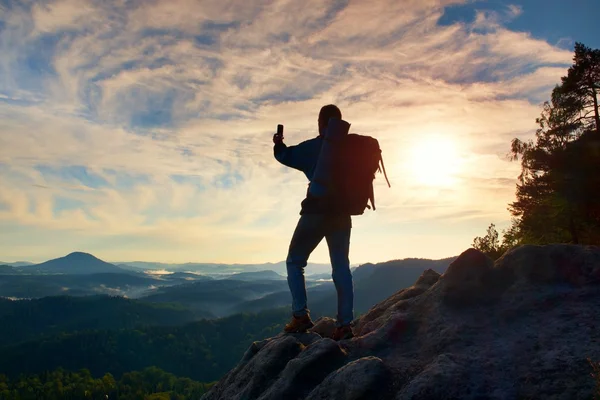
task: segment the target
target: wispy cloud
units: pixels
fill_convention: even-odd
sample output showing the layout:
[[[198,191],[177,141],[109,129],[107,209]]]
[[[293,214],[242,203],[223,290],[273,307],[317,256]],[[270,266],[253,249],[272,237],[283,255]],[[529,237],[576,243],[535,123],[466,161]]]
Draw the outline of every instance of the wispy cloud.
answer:
[[[522,32],[510,31],[504,24],[524,12],[519,6],[508,6],[503,13],[480,12],[472,23],[439,24],[446,7],[462,1],[331,1],[251,0],[123,2],[107,1],[8,2],[0,11],[0,222],[1,232],[3,258],[37,258],[60,254],[79,246],[110,259],[136,259],[258,262],[283,259],[306,185],[302,174],[282,168],[273,160],[270,139],[274,126],[284,122],[288,144],[315,136],[317,111],[324,103],[337,103],[356,131],[379,137],[393,185],[391,191],[377,185],[379,211],[356,220],[354,262],[419,255],[436,258],[457,253],[492,220],[507,224],[506,204],[512,199],[517,166],[504,159],[510,138],[530,136],[542,101],[570,63],[571,53]],[[414,169],[408,162],[413,148],[424,136],[436,134],[454,141],[463,167],[451,187],[427,187],[413,179]],[[444,243],[425,243],[416,220],[442,234],[430,238]],[[326,253],[322,248],[315,257],[324,261]]]

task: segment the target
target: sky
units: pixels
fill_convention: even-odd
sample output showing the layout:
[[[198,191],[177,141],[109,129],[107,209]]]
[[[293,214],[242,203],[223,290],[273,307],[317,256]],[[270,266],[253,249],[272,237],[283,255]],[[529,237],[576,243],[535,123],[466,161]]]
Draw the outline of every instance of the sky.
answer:
[[[20,260],[41,261],[82,250],[108,261],[259,263],[284,260],[307,185],[305,176],[274,161],[271,138],[278,124],[284,124],[286,143],[292,145],[317,136],[317,112],[324,104],[337,104],[354,132],[378,138],[392,187],[379,174],[375,180],[376,210],[354,218],[350,258],[353,264],[411,257],[440,258],[461,254],[493,221],[500,230],[510,225],[509,203],[513,200],[520,165],[506,158],[512,138],[533,139],[541,106],[571,64],[575,41],[598,49],[600,40],[592,17],[600,14],[600,2],[593,0],[464,1],[460,0],[174,0],[166,1],[106,0],[0,1],[0,260],[8,262]],[[310,259],[314,262],[329,261],[324,241]]]

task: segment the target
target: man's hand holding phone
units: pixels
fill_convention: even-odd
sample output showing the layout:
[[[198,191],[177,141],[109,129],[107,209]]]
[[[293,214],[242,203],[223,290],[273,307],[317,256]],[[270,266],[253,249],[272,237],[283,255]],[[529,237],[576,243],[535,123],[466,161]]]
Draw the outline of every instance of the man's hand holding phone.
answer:
[[[277,144],[283,143],[284,136],[283,135],[283,125],[279,124],[281,125],[278,125],[277,132],[273,137],[273,141],[276,145]]]

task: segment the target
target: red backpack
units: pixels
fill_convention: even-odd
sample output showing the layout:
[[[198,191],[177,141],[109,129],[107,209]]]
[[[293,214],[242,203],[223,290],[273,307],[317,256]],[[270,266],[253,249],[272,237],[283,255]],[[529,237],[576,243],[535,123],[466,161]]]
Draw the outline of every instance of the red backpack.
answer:
[[[330,206],[338,213],[353,215],[362,215],[367,208],[375,210],[373,183],[376,171],[383,172],[388,186],[391,187],[386,173],[381,154],[379,143],[376,139],[369,136],[354,134],[349,134],[338,143],[333,160],[332,191],[330,197]]]

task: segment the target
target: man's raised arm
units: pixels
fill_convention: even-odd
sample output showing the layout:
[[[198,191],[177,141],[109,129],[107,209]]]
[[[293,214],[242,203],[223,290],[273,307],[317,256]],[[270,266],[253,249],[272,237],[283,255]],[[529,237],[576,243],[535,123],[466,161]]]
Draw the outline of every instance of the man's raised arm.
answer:
[[[283,143],[283,135],[275,134],[273,138],[274,146],[274,157],[282,164],[295,169],[302,170],[302,160],[301,155],[297,146],[288,146]]]

